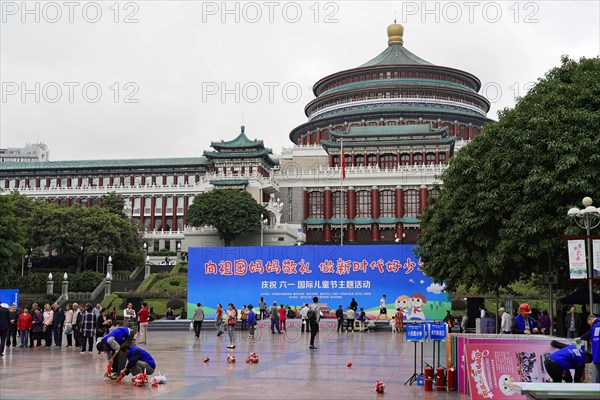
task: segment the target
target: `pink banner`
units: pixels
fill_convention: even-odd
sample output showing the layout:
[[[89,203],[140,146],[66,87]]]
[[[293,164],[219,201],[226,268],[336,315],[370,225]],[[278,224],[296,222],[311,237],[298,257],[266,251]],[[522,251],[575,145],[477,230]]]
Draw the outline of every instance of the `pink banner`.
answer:
[[[512,382],[552,382],[545,370],[544,361],[547,356],[556,350],[550,346],[549,341],[522,341],[494,341],[497,343],[490,343],[490,341],[478,341],[465,344],[465,367],[467,371],[470,391],[472,399],[525,399],[526,397],[518,394],[506,384]]]

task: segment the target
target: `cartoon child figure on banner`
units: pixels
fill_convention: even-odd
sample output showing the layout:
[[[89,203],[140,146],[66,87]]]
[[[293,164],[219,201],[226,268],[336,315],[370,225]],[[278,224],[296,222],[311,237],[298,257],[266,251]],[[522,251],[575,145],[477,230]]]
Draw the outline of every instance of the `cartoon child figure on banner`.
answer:
[[[422,309],[423,305],[426,304],[426,298],[423,294],[419,293],[414,293],[411,297],[411,303],[412,309],[409,320],[425,320],[426,318],[424,313]]]
[[[395,309],[399,308],[405,310],[404,312],[403,310],[404,318],[405,320],[410,318],[410,311],[412,306],[411,303],[411,299],[409,296],[405,295],[401,295],[396,299],[395,304]]]

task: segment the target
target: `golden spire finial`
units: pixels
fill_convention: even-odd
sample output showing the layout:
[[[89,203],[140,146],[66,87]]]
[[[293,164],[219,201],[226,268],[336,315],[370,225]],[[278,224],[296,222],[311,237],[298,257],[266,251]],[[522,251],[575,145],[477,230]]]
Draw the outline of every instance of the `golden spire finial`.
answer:
[[[403,36],[404,28],[401,24],[397,24],[395,19],[393,24],[389,25],[387,28],[388,41],[388,45],[399,44],[399,45],[403,45]]]

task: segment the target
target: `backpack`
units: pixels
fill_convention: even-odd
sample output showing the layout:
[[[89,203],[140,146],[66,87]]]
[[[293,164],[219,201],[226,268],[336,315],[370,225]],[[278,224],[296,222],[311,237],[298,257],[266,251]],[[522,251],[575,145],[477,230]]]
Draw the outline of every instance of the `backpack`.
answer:
[[[307,315],[309,322],[316,322],[317,320],[317,312],[311,308],[309,308]]]

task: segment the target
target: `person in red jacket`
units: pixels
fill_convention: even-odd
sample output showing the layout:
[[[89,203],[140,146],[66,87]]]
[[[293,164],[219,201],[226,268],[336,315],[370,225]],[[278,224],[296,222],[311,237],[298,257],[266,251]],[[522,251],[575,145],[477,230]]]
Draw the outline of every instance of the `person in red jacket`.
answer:
[[[142,303],[142,308],[137,314],[139,321],[140,328],[139,333],[139,340],[137,344],[147,344],[147,331],[149,312],[148,307],[146,302]]]
[[[28,313],[30,312],[26,306],[23,310],[23,313],[20,314],[17,321],[17,328],[20,332],[20,348],[28,347],[29,340],[28,336],[30,331],[32,327],[32,315]]]
[[[279,317],[280,327],[282,331],[286,331],[286,314],[287,312],[283,304],[282,303],[279,309],[278,308]]]

